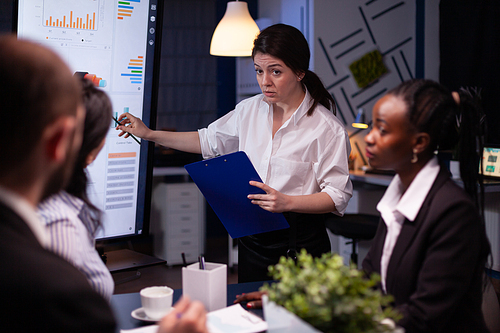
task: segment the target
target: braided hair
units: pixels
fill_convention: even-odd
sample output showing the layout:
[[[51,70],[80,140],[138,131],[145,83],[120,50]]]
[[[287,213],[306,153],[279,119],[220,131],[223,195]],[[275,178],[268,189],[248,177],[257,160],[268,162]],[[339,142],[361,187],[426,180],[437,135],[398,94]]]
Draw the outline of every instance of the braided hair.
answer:
[[[484,192],[482,170],[481,166],[486,126],[484,121],[485,117],[479,103],[479,94],[475,91],[462,89],[457,93],[453,93],[442,85],[434,81],[423,79],[414,79],[402,83],[387,93],[403,99],[407,106],[409,122],[419,131],[429,134],[430,142],[427,152],[432,155],[436,151],[445,151],[454,150],[460,164],[460,173],[464,186],[465,191],[471,196],[482,216],[484,215]]]

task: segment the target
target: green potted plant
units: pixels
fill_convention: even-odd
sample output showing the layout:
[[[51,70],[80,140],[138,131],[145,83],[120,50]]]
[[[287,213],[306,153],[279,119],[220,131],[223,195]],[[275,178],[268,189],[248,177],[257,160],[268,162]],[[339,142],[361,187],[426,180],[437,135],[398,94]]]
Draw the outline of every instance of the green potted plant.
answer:
[[[393,332],[394,328],[380,322],[389,319],[397,321],[401,316],[389,305],[393,300],[392,296],[384,295],[378,289],[374,288],[380,280],[379,276],[373,275],[367,278],[364,273],[352,267],[344,266],[342,257],[337,254],[325,254],[320,258],[313,258],[303,249],[295,262],[289,258],[282,257],[277,265],[269,267],[269,271],[276,283],[269,284],[265,283],[261,290],[267,292],[270,301],[282,306],[322,332],[334,332],[338,333],[357,332],[369,333],[374,332]]]

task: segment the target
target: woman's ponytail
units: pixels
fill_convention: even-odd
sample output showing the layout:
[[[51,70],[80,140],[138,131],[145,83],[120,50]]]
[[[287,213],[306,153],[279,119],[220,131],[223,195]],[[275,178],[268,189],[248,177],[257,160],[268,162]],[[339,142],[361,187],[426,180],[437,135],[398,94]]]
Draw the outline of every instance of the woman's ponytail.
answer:
[[[318,103],[330,110],[336,115],[336,105],[334,100],[332,96],[326,89],[323,84],[321,80],[313,71],[307,70],[303,79],[302,82],[306,87],[310,94],[313,100],[313,103],[309,109],[307,113],[308,116],[312,115]]]

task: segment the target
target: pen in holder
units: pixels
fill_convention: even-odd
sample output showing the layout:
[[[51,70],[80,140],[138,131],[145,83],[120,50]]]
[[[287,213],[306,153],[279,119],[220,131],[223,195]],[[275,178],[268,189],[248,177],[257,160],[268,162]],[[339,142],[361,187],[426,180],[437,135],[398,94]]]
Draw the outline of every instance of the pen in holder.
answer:
[[[205,261],[204,256],[199,256],[198,261],[199,259],[199,269],[201,270],[205,270]]]
[[[227,267],[225,264],[213,263],[206,263],[204,263],[205,269],[200,269],[200,263],[195,263],[182,268],[182,289],[183,295],[188,295],[193,300],[201,300],[208,312],[227,307]]]

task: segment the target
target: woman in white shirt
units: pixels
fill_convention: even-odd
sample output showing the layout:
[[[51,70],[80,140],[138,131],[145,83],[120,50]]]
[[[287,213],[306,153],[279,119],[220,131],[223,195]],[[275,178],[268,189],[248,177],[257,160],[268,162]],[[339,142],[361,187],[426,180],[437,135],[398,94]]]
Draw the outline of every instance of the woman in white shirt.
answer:
[[[382,219],[371,247],[363,263],[363,269],[368,273],[377,273],[381,275],[381,286],[384,292],[394,296],[395,305],[404,317],[397,323],[409,332],[487,332],[481,309],[483,275],[487,257],[490,249],[481,215],[483,203],[477,188],[482,187],[482,180],[478,173],[482,155],[483,125],[483,113],[468,91],[451,92],[441,85],[429,80],[418,79],[402,83],[390,91],[374,105],[372,118],[373,128],[365,138],[367,145],[366,154],[372,167],[395,170],[396,175],[377,207],[381,214]],[[460,159],[461,175],[465,191],[452,180],[446,166],[442,165],[435,154],[435,150],[448,150],[455,147]]]
[[[249,195],[249,200],[263,209],[273,212],[283,212],[291,226],[287,229],[240,238],[238,253],[238,282],[269,280],[267,266],[276,264],[281,256],[294,256],[294,251],[304,248],[316,257],[331,250],[324,223],[326,212],[342,215],[352,194],[352,185],[349,178],[348,161],[350,150],[348,135],[340,121],[335,116],[335,102],[316,74],[308,70],[310,55],[308,44],[300,31],[288,25],[278,24],[264,29],[255,39],[252,53],[257,79],[263,93],[240,102],[235,109],[203,129],[195,132],[171,132],[150,130],[138,119],[128,114],[122,114],[118,120],[122,122],[117,128],[124,135],[132,134],[174,149],[201,154],[205,159],[238,151],[245,151],[264,183],[250,182],[250,184],[263,190],[266,194]]]
[[[82,78],[83,100],[86,112],[82,145],[74,167],[73,175],[65,190],[58,193],[48,198],[38,206],[38,212],[50,236],[49,249],[60,255],[79,269],[87,278],[94,289],[109,301],[113,293],[114,283],[110,273],[95,248],[95,235],[101,224],[100,220],[101,212],[90,201],[87,195],[87,189],[88,177],[86,171],[86,167],[93,162],[104,145],[107,132],[111,123],[112,109],[111,101],[105,93],[94,86],[91,81]]]

